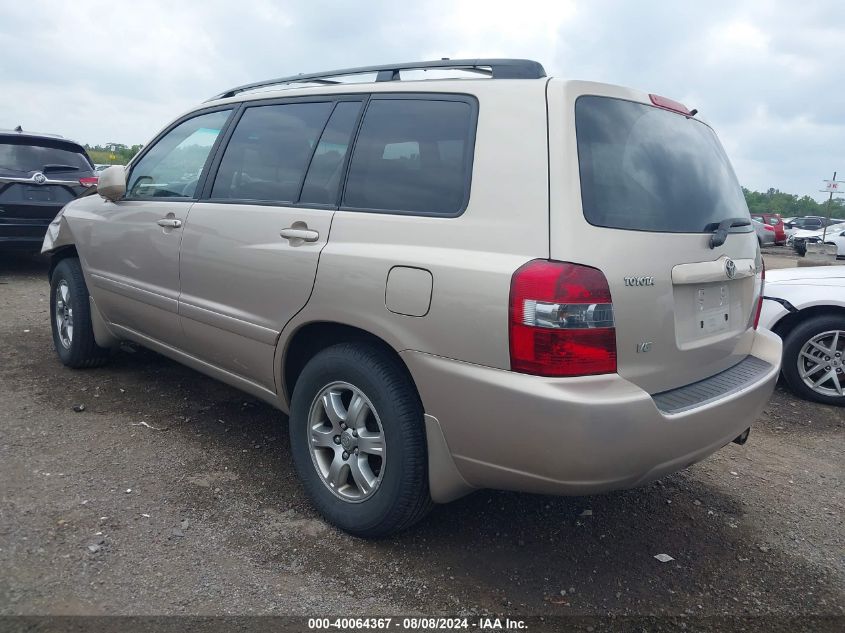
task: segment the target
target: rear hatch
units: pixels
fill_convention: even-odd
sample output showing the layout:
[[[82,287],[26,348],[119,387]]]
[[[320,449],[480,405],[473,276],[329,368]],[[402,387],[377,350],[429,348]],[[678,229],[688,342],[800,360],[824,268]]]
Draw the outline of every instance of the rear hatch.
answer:
[[[83,148],[75,143],[64,140],[14,134],[10,135],[0,135],[0,224],[7,224],[4,234],[8,236],[18,232],[23,236],[31,234],[31,225],[45,225],[49,223],[61,207],[87,189],[87,184],[80,183],[80,179],[93,178],[93,168]]]
[[[743,193],[724,150],[710,127],[683,110],[680,104],[655,98],[663,107],[654,104],[648,95],[597,84],[567,81],[561,94],[549,94],[550,135],[561,134],[562,153],[550,149],[553,176],[556,163],[565,176],[558,185],[552,176],[550,256],[554,259],[595,266],[606,275],[612,298],[617,346],[617,373],[653,394],[702,380],[736,364],[748,355],[753,339],[753,325],[760,294],[762,264]],[[721,239],[711,240],[721,225],[726,230]],[[564,126],[551,125],[556,115],[564,118]]]

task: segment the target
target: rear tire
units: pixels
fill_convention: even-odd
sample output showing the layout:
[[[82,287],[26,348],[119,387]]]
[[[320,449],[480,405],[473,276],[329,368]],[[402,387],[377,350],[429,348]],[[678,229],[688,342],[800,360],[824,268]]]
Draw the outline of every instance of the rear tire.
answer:
[[[432,506],[428,484],[428,465],[422,406],[414,385],[400,361],[388,352],[369,344],[356,342],[335,345],[316,354],[306,365],[298,378],[293,392],[290,416],[291,451],[297,472],[310,499],[326,520],[343,530],[361,537],[381,537],[401,531],[422,519]]]
[[[845,393],[845,317],[837,315],[823,315],[810,318],[798,324],[784,339],[782,373],[790,389],[799,397],[829,405],[845,406],[845,395],[836,394],[837,387]],[[825,377],[829,376],[813,389],[811,384]],[[831,346],[836,339],[836,350]],[[825,353],[822,349],[829,349],[831,353]],[[802,356],[802,352],[813,357]]]
[[[100,366],[108,360],[110,351],[97,345],[94,337],[91,316],[89,294],[78,258],[65,258],[56,265],[51,277],[50,309],[53,340],[57,354],[64,365],[74,368],[90,368]]]

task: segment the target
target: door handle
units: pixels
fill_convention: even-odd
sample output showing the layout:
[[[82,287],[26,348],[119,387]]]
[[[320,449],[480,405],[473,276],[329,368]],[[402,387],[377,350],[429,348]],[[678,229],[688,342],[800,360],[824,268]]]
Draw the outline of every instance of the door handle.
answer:
[[[301,240],[305,242],[316,242],[319,238],[319,234],[317,231],[305,228],[298,228],[290,227],[281,230],[280,236],[289,240]]]
[[[182,221],[178,219],[170,218],[162,218],[157,221],[158,225],[165,228],[180,228],[182,225]]]

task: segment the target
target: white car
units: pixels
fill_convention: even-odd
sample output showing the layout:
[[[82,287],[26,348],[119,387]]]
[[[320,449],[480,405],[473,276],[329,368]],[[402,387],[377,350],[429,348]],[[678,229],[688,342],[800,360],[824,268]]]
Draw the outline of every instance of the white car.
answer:
[[[782,375],[792,391],[801,397],[827,404],[845,406],[845,266],[821,266],[767,271],[760,322],[760,326],[770,329],[783,339]]]
[[[806,243],[819,243],[824,239],[825,243],[838,245],[837,256],[845,256],[845,223],[839,223],[828,226],[826,230],[822,229],[816,230],[799,230],[790,235],[786,244],[793,246],[802,256],[806,251]]]

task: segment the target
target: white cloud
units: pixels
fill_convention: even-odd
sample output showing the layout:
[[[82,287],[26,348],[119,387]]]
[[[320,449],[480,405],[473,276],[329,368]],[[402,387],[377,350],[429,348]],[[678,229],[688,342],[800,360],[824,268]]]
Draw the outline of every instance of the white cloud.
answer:
[[[836,168],[845,173],[845,85],[840,81],[845,60],[845,21],[830,18],[841,14],[841,4],[835,0],[799,4],[786,0],[712,0],[708,3],[616,2],[609,0],[514,1],[510,0],[444,0],[354,3],[328,0],[200,0],[74,1],[4,1],[0,23],[0,127],[24,126],[64,134],[84,142],[143,142],[183,110],[229,87],[254,80],[330,68],[429,58],[494,56],[538,58],[553,75],[629,85],[685,101],[714,126],[729,151],[743,185],[758,189],[776,188],[817,196],[818,182]]]

